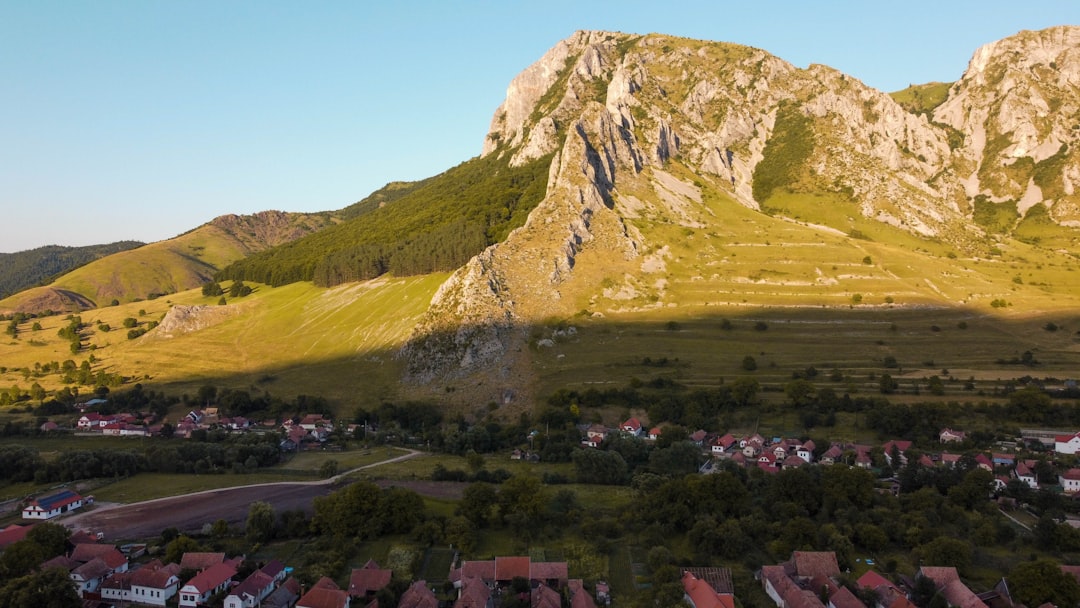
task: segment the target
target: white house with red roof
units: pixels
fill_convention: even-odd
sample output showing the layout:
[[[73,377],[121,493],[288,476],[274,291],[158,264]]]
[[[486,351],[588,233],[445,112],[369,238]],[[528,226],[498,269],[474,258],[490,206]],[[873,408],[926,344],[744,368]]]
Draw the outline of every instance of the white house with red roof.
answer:
[[[966,438],[966,433],[962,431],[956,431],[950,428],[946,428],[939,432],[939,443],[958,443],[963,442]]]
[[[1080,432],[1067,435],[1055,435],[1055,452],[1062,454],[1076,454],[1080,449]]]
[[[159,560],[154,560],[131,573],[130,580],[130,599],[136,603],[160,606],[165,606],[167,601],[178,592],[180,567],[176,564],[162,565]]]
[[[1080,492],[1080,468],[1072,468],[1059,475],[1059,482],[1062,488],[1065,493],[1073,493]]]
[[[724,454],[730,452],[733,447],[737,447],[738,442],[730,433],[716,438],[711,445],[711,450],[713,454]]]
[[[622,432],[636,437],[642,434],[643,430],[641,422],[635,417],[631,417],[619,426]]]
[[[46,520],[80,508],[84,505],[84,498],[72,490],[64,490],[52,495],[32,500],[22,511],[22,518]]]
[[[212,566],[201,572],[194,577],[180,589],[179,607],[192,608],[206,603],[212,595],[228,587],[236,573],[235,569],[231,564],[221,563]]]
[[[1032,489],[1038,489],[1038,484],[1036,476],[1033,470],[1034,465],[1032,461],[1021,461],[1016,464],[1014,473],[1018,479]]]

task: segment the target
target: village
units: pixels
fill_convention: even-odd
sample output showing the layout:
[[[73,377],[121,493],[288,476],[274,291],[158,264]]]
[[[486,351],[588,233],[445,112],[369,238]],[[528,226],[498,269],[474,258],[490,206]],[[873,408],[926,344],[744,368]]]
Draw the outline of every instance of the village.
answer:
[[[158,558],[147,560],[145,545],[113,545],[91,530],[75,530],[67,540],[68,550],[41,563],[39,569],[62,568],[87,608],[134,605],[317,608],[379,607],[378,592],[392,581],[394,573],[371,560],[352,571],[346,589],[325,576],[306,589],[290,574],[293,569],[273,559],[253,569],[243,556],[226,557],[224,553],[186,552],[178,563],[164,563]],[[1024,430],[1016,442],[994,451],[947,450],[968,445],[965,432],[945,427],[939,434],[940,451],[917,450],[910,441],[892,440],[876,445],[837,442],[822,447],[810,440],[694,431],[686,438],[700,448],[705,462],[698,471],[706,475],[733,466],[773,473],[796,467],[844,465],[876,472],[883,491],[898,492],[897,479],[888,476],[910,467],[958,467],[982,469],[993,475],[994,494],[1014,483],[1071,495],[1080,492],[1080,468],[1069,467],[1080,448],[1080,434],[1037,429]],[[852,586],[831,552],[795,551],[786,563],[762,567],[755,577],[779,608],[914,608],[911,598],[919,585],[930,586],[952,606],[968,608],[1013,608],[1006,579],[990,592],[975,594],[960,579],[955,567],[921,566],[914,578],[868,570]],[[536,561],[524,556],[498,556],[488,560],[467,560],[456,554],[447,577],[456,599],[448,604],[446,591],[414,579],[396,605],[409,608],[451,606],[459,608],[528,605],[537,608],[616,606],[606,581],[570,578],[568,563]],[[223,429],[231,433],[278,432],[282,451],[322,448],[335,428],[332,420],[316,414],[271,424],[218,416],[212,408],[191,411],[173,427],[173,437],[190,438],[199,431]],[[685,601],[696,608],[736,608],[730,573],[725,568],[681,566],[681,581]],[[74,423],[77,432],[139,437],[159,433],[162,425],[135,414],[104,415],[85,411]],[[66,489],[25,502],[21,518],[30,522],[62,521],[64,516],[94,503],[94,498]],[[600,449],[614,436],[658,442],[667,427],[647,427],[633,416],[613,429],[599,424],[580,425],[582,449]],[[25,538],[36,524],[32,523],[0,529],[0,552]],[[539,461],[538,453],[515,448],[510,459]],[[1080,566],[1061,566],[1061,571],[1080,579]],[[44,432],[57,432],[59,426],[41,427]],[[368,429],[352,424],[350,434]]]

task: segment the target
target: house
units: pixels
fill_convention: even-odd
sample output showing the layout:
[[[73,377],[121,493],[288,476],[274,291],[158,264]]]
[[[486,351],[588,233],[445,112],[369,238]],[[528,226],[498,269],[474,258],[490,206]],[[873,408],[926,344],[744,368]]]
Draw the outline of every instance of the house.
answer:
[[[944,599],[952,606],[959,608],[988,608],[986,604],[960,580],[956,569],[952,567],[933,567],[923,566],[918,570],[917,578],[928,578],[932,580]]]
[[[1080,449],[1080,432],[1067,435],[1055,435],[1054,443],[1055,447],[1055,452],[1061,454],[1076,454]]]
[[[684,592],[684,599],[690,603],[694,608],[735,608],[734,596],[730,594],[721,595],[707,582],[699,578],[689,571],[685,571],[681,580]]]
[[[212,595],[228,587],[236,573],[235,569],[231,564],[217,563],[199,573],[180,589],[179,607],[195,607],[206,603]]]
[[[251,608],[260,604],[262,600],[272,593],[275,587],[275,578],[262,570],[257,570],[247,577],[243,582],[232,588],[224,600],[224,608]]]
[[[363,598],[372,596],[390,583],[392,576],[392,571],[388,569],[381,569],[374,560],[370,560],[361,568],[352,570],[348,591],[350,597]]]
[[[1080,492],[1080,468],[1072,468],[1059,475],[1059,483],[1065,493],[1073,493]]]
[[[402,595],[398,604],[398,608],[439,608],[439,601],[427,584],[425,580],[419,580],[414,582]],[[296,608],[302,608],[299,603]]]
[[[726,434],[716,438],[711,445],[711,450],[713,454],[723,454],[728,453],[732,450],[733,446],[737,446],[737,440],[730,434]]]
[[[877,597],[875,608],[917,608],[910,601],[899,587],[875,571],[869,571],[857,580],[856,585],[860,590],[873,590]]]
[[[843,450],[839,445],[833,444],[822,454],[819,462],[824,465],[831,465],[841,460],[843,454]]]
[[[955,468],[957,464],[960,460],[961,456],[957,454],[943,453],[942,452],[940,461],[941,465],[945,466],[949,468]]]
[[[566,562],[534,562],[528,557],[497,557],[493,560],[464,561],[459,568],[451,570],[450,579],[456,588],[461,588],[465,580],[471,578],[478,578],[490,586],[507,586],[516,578],[522,578],[534,583],[542,583],[556,589],[561,589],[568,584],[568,567]]]
[[[127,559],[114,545],[100,544],[78,544],[73,548],[70,558],[77,562],[86,563],[95,559],[101,559],[107,566],[111,572],[126,572],[129,568]]]
[[[950,428],[944,428],[939,434],[939,443],[958,443],[963,442],[966,438],[966,433],[961,431],[956,431]]]
[[[703,447],[705,440],[708,435],[706,431],[702,429],[698,429],[689,435],[689,440],[699,447]]]
[[[22,510],[22,518],[46,520],[77,509],[82,507],[84,503],[84,498],[72,490],[64,490],[49,496],[33,500]]]
[[[912,441],[896,440],[891,440],[882,445],[882,449],[886,460],[890,466],[903,466],[907,464],[906,452],[912,447]],[[899,454],[899,464],[893,462],[893,453]]]
[[[332,421],[323,417],[321,414],[309,414],[299,421],[299,426],[306,431],[311,432],[318,428],[326,428],[332,430],[333,426]]]
[[[530,601],[531,608],[562,608],[561,596],[559,592],[542,583],[531,588]]]
[[[989,472],[993,472],[994,466],[992,460],[984,454],[980,453],[975,456],[974,459],[977,467],[984,470]]]
[[[16,524],[12,524],[0,530],[0,551],[14,543],[24,539],[29,532],[36,524],[25,526]]]
[[[130,599],[136,603],[160,606],[165,606],[168,600],[178,592],[180,567],[176,564],[162,565],[157,559],[131,573],[130,582]]]
[[[636,437],[641,436],[643,429],[639,420],[635,417],[631,417],[619,426],[622,432]]]
[[[324,576],[312,586],[312,588],[297,601],[296,608],[349,608],[350,596],[346,591],[342,590],[330,579]]]
[[[262,602],[260,608],[292,608],[300,596],[301,587],[299,583],[296,579],[290,577],[285,580]]]
[[[591,595],[585,590],[581,579],[573,579],[568,581],[568,591],[570,599],[570,608],[597,608],[596,604]]]
[[[99,587],[113,572],[103,560],[99,558],[94,558],[70,571],[69,577],[75,585],[76,591],[80,597],[85,597],[86,594],[97,592]]]
[[[470,577],[461,581],[461,586],[457,600],[453,604],[453,608],[491,608],[493,605],[492,590],[482,579],[475,577]]]
[[[590,439],[598,440],[599,443],[606,439],[609,432],[608,428],[600,424],[591,424],[586,430],[586,437]]]
[[[102,599],[122,604],[131,602],[131,585],[130,580],[133,572],[118,572],[109,576],[98,586],[97,593],[99,593]]]
[[[662,432],[662,428],[658,426],[650,429],[647,435],[647,439],[654,441],[658,440]]]
[[[180,567],[184,570],[195,570],[201,572],[215,565],[225,562],[225,553],[203,552],[186,552],[181,558]]]
[[[809,463],[798,455],[792,455],[784,459],[781,464],[781,469],[790,469],[808,465]]]
[[[826,608],[820,596],[826,594],[832,608],[856,608],[842,592],[845,588],[834,581],[841,574],[834,552],[805,552],[795,551],[788,562],[774,566],[763,566],[761,573],[762,584],[767,594],[780,608]]]
[[[95,412],[88,412],[80,417],[77,422],[77,429],[84,431],[90,431],[98,429],[103,416]]]
[[[816,448],[816,446],[812,440],[809,440],[796,448],[795,454],[807,463],[812,463],[814,459],[813,453]]]
[[[1036,490],[1038,489],[1038,484],[1036,476],[1033,470],[1033,465],[1029,464],[1030,461],[1022,461],[1017,463],[1014,472],[1017,479],[1024,483],[1029,487]]]

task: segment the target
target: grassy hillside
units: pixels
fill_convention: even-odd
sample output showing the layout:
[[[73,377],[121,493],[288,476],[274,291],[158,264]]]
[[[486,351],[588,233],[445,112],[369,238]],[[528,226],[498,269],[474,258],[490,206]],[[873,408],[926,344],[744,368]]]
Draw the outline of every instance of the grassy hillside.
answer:
[[[93,370],[122,375],[130,380],[176,392],[193,394],[206,383],[291,395],[322,395],[341,403],[352,403],[361,392],[365,400],[393,397],[399,368],[392,355],[426,306],[445,275],[431,275],[407,279],[387,279],[324,290],[303,282],[279,288],[257,286],[250,296],[233,300],[226,308],[232,313],[213,327],[165,339],[156,328],[138,339],[128,340],[124,319],[134,318],[141,328],[161,319],[173,304],[216,306],[217,297],[206,298],[196,289],[150,301],[124,304],[83,312],[82,351],[72,356],[68,342],[56,334],[68,322],[62,315],[38,319],[42,329],[34,332],[31,320],[22,324],[16,337],[5,335],[0,341],[0,386],[28,388],[34,381],[50,391],[62,388],[61,374],[34,375],[35,363],[41,366],[70,359],[79,364],[93,356]]]
[[[47,282],[56,276],[65,273],[102,257],[142,246],[144,243],[133,241],[120,241],[115,243],[82,247],[48,246],[15,253],[0,253],[0,298],[4,298],[29,287]]]
[[[221,279],[239,279],[281,286],[296,281],[312,281],[324,286],[372,278],[387,272],[400,276],[453,270],[489,245],[503,239],[513,229],[523,224],[528,214],[544,196],[549,158],[541,159],[519,168],[510,167],[506,159],[493,154],[483,158],[475,158],[432,178],[413,184],[392,184],[346,210],[344,215],[352,219],[324,231],[231,264],[218,275]]]
[[[41,310],[36,304],[52,291],[59,290],[80,294],[95,306],[107,306],[114,300],[126,302],[153,298],[190,289],[208,281],[223,267],[252,253],[320,229],[335,221],[330,214],[291,214],[276,212],[265,212],[249,216],[224,216],[172,239],[161,241],[104,257],[61,276],[46,287],[31,289],[0,301],[0,311],[19,310]]]
[[[907,88],[889,94],[896,102],[909,111],[916,114],[924,114],[929,113],[944,102],[953,83],[932,82],[927,84],[912,85]]]

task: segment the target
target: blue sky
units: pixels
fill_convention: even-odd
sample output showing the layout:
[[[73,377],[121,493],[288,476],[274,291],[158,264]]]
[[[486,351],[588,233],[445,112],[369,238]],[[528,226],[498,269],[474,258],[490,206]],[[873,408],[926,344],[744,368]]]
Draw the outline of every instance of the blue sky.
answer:
[[[916,83],[959,79],[976,47],[1023,30],[1080,23],[1080,2],[924,1],[889,2],[649,1],[450,2],[100,1],[0,1],[0,253],[50,244],[83,245],[126,239],[153,241],[173,237],[222,214],[264,210],[311,211],[341,209],[390,181],[422,179],[477,155],[491,118],[511,79],[558,41],[581,28],[665,34],[738,43],[762,48],[799,66],[823,62],[886,92]]]

